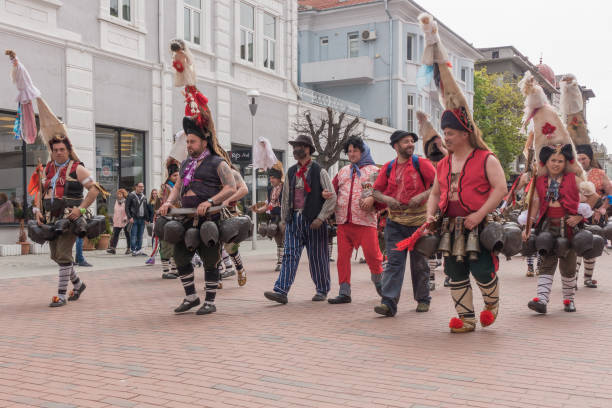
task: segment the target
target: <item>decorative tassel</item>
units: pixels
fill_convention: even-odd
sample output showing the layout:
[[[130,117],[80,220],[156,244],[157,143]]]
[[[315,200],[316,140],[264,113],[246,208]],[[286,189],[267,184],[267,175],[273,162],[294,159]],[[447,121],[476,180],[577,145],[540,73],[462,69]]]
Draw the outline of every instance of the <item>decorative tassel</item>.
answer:
[[[490,310],[483,310],[480,315],[480,321],[483,327],[489,326],[489,325],[493,324],[495,320],[495,316],[493,314]]]
[[[423,232],[429,225],[429,223],[425,223],[420,227],[409,237],[397,243],[395,250],[400,251],[406,250],[411,251],[415,248],[416,242],[420,239],[423,234]]]
[[[463,322],[460,318],[454,317],[450,320],[449,324],[449,328],[454,329],[459,329],[463,327]]]

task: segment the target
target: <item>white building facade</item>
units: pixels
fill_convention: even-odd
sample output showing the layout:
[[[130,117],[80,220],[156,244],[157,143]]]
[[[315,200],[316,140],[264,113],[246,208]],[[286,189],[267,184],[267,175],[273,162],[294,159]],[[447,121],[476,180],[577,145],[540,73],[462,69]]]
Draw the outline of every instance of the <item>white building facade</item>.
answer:
[[[278,158],[286,162],[288,142],[291,138],[291,121],[297,114],[297,2],[279,0],[0,0],[0,42],[6,47],[14,50],[55,114],[64,120],[77,153],[99,182],[113,193],[119,188],[130,188],[138,182],[144,181],[147,191],[159,187],[165,177],[163,164],[177,131],[181,129],[185,105],[181,90],[174,87],[169,41],[175,38],[187,40],[194,55],[198,76],[198,87],[208,99],[220,141],[224,148],[231,151],[249,186],[251,174],[246,165],[250,162],[251,120],[246,93],[248,89],[259,89],[258,110],[253,122],[255,136],[264,136],[270,140]],[[11,133],[17,109],[15,86],[9,80],[10,65],[7,60],[0,67],[0,120],[0,206],[8,201],[0,215],[0,244],[15,243],[17,236],[15,231],[20,210],[32,203],[25,188],[39,158],[44,164],[48,159],[46,148],[39,143],[27,146]],[[267,183],[265,174],[259,176],[258,199],[265,194]],[[112,212],[113,199],[106,203],[98,202],[98,207],[107,205]]]

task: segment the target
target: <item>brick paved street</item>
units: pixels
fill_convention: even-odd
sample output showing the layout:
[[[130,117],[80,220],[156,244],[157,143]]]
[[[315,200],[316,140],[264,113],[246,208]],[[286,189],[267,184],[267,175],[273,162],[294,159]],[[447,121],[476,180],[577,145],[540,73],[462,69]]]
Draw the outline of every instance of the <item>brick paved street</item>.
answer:
[[[434,292],[431,312],[417,315],[410,288],[406,286],[397,318],[381,318],[372,311],[377,299],[365,265],[353,264],[353,304],[331,305],[309,301],[314,291],[303,261],[287,306],[272,304],[263,297],[263,291],[271,289],[276,275],[269,267],[274,263],[274,252],[266,250],[257,255],[245,251],[249,280],[247,286],[240,289],[234,279],[227,280],[217,299],[218,313],[209,316],[175,315],[171,312],[183,297],[180,282],[161,280],[158,268],[135,266],[94,271],[79,271],[89,287],[80,301],[57,310],[46,307],[56,288],[56,275],[0,279],[0,406],[69,407],[409,407],[612,407],[612,324],[606,312],[612,309],[611,257],[605,254],[595,271],[601,288],[578,290],[576,314],[563,313],[559,281],[555,283],[549,315],[537,317],[525,305],[535,293],[535,279],[524,277],[524,261],[520,258],[502,264],[502,302],[500,319],[492,327],[463,335],[449,334],[447,325],[453,311],[448,291],[441,287],[442,273],[438,273],[438,289]],[[88,256],[97,264],[104,263],[104,255]],[[197,274],[198,290],[203,286],[203,272]],[[333,277],[332,295],[337,293],[337,277]],[[478,311],[483,306],[479,295],[475,294]]]

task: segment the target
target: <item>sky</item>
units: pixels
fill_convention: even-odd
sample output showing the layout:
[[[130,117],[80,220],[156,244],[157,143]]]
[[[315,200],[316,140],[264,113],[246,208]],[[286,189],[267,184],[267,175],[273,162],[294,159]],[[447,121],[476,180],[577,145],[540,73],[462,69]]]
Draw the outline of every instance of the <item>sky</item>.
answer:
[[[544,63],[550,66],[555,74],[573,73],[580,84],[592,89],[596,95],[587,104],[587,120],[591,139],[606,145],[608,153],[612,153],[612,2],[601,0],[568,1],[564,0],[512,0],[508,1],[482,0],[415,0],[419,4],[456,33],[477,48],[512,45],[537,66],[541,55]]]

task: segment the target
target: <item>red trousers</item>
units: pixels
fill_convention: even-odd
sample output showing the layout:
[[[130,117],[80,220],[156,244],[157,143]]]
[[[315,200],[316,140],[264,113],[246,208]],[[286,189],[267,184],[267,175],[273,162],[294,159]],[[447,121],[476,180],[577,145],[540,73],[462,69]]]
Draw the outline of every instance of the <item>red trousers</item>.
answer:
[[[376,227],[370,227],[358,225],[350,223],[338,225],[337,230],[337,238],[338,256],[337,265],[339,280],[339,284],[346,283],[350,284],[351,270],[351,257],[354,249],[361,247],[363,248],[364,256],[372,274],[382,274],[382,263],[383,257],[379,247],[378,238],[378,233]]]

